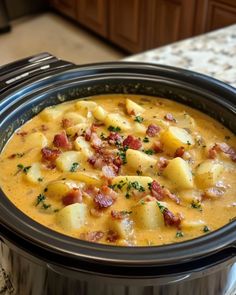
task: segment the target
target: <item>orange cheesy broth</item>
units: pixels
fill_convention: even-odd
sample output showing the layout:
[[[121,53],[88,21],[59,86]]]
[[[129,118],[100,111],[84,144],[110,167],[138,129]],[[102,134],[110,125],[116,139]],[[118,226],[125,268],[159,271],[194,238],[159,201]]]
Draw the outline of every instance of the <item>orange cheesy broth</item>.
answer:
[[[236,146],[235,135],[215,120],[200,112],[178,103],[165,99],[134,95],[102,95],[87,98],[95,104],[84,106],[78,100],[57,105],[46,109],[25,124],[15,132],[0,155],[0,165],[2,172],[0,178],[1,187],[12,203],[32,219],[54,230],[73,237],[109,244],[134,246],[159,245],[178,242],[194,238],[219,228],[226,224],[236,216],[236,166],[231,155],[211,148],[217,143],[225,143],[232,148]],[[92,130],[97,134],[105,148],[111,150],[123,161],[119,171],[109,179],[105,175],[100,165],[96,170],[92,161],[88,161],[97,151],[92,146],[89,138],[85,139],[94,122],[97,126]],[[112,189],[113,204],[101,209],[94,200],[95,195],[99,193],[102,186],[108,194]],[[172,127],[177,127],[185,131],[184,135],[192,137],[192,141],[179,143],[167,133]],[[45,147],[62,151],[55,161],[51,162],[42,158],[42,151]],[[142,144],[139,150],[124,148],[122,143],[130,134]],[[64,129],[70,144],[68,148],[55,147],[55,135],[61,134]],[[201,163],[206,161],[218,165],[212,174],[202,174],[198,170]],[[122,136],[121,144],[108,143],[107,139],[112,131]],[[58,161],[61,155],[69,151],[77,151],[78,160],[65,159]],[[72,204],[66,206],[62,199],[72,192],[81,192],[72,200]],[[161,191],[161,196],[150,189],[153,181],[157,182]],[[182,161],[192,174],[185,179],[186,173],[181,176]],[[148,135],[147,129],[149,125],[159,126],[153,134]],[[118,114],[122,117],[115,122],[107,118],[112,114]],[[134,180],[127,178],[117,182],[113,180],[121,176],[136,176]],[[59,180],[63,185],[51,189],[50,185]],[[171,167],[176,159],[180,160],[168,173],[168,166]],[[79,133],[82,143],[74,143]],[[171,213],[171,219],[168,223],[168,217],[163,215]],[[76,208],[64,213],[65,208],[71,208]],[[134,153],[138,151],[141,156],[141,160]],[[91,178],[80,178],[85,174]],[[182,178],[176,180],[176,175],[180,175]],[[150,177],[142,183],[143,177]],[[90,193],[90,187],[96,188]],[[127,157],[130,149],[132,155]],[[190,185],[188,177],[192,178]]]

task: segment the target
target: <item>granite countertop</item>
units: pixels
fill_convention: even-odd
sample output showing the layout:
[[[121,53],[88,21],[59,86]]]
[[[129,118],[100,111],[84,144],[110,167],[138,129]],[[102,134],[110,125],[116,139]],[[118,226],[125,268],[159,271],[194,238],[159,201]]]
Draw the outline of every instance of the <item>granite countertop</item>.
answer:
[[[146,62],[169,65],[183,68],[206,74],[229,84],[232,86],[236,87],[236,24],[231,26],[192,38],[188,39],[142,53],[141,54],[133,55],[123,60],[128,61],[137,61]]]

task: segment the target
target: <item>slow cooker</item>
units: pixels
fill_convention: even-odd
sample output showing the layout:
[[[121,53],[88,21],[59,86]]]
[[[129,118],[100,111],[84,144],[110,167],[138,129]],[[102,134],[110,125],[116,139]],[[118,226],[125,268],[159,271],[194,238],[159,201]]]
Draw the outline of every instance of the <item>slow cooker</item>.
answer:
[[[53,231],[32,220],[15,207],[0,190],[0,282],[2,282],[0,293],[22,295],[63,295],[67,294],[96,295],[147,295],[151,294],[176,295],[211,295],[236,294],[236,220],[207,235],[184,242],[160,246],[138,247],[119,247],[87,242],[69,237]],[[50,54],[44,53],[4,66],[0,68],[0,149],[1,151],[13,132],[45,107],[70,100],[100,94],[119,93],[142,94],[168,98],[186,104],[207,114],[218,120],[235,133],[236,129],[236,90],[221,82],[198,73],[167,66],[141,63],[113,62],[78,66],[58,59]]]

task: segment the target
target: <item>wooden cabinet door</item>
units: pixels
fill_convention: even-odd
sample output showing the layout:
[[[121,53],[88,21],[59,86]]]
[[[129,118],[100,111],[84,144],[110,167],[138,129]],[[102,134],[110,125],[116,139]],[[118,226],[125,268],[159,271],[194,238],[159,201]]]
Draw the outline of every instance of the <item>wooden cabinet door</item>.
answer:
[[[196,0],[153,0],[152,17],[151,32],[150,37],[148,42],[150,47],[161,46],[167,44],[189,37],[193,36],[194,26],[194,21]]]
[[[76,6],[77,0],[53,0],[49,1],[51,2],[53,7],[62,13],[74,19],[76,18]]]
[[[236,0],[199,0],[197,11],[196,20],[196,26],[195,33],[199,34],[202,33],[227,26],[236,23]]]
[[[110,0],[109,5],[110,5],[109,14],[110,25],[109,30],[109,39],[116,44],[125,49],[133,53],[141,51],[145,49],[145,27],[146,29],[145,15],[147,18],[147,3],[151,1],[139,0]]]
[[[79,0],[77,7],[77,18],[79,22],[92,30],[97,33],[103,36],[103,37],[107,37],[108,35],[108,5],[107,0]]]

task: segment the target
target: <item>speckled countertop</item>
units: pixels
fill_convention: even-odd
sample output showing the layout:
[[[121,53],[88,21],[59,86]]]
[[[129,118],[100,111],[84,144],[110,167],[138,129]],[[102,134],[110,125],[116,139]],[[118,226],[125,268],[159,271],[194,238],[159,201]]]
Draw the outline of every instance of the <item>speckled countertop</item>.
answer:
[[[212,76],[233,86],[236,87],[236,24],[231,26],[192,38],[169,45],[134,55],[124,59],[126,61],[138,61],[156,63],[169,65],[184,68]]]

